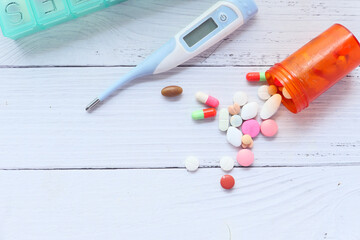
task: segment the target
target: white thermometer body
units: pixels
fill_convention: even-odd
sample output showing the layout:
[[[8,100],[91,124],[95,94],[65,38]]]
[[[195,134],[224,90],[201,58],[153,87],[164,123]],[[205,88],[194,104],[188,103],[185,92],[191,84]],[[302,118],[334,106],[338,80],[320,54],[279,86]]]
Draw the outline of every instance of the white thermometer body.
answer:
[[[218,2],[191,23],[172,38],[163,46],[147,58],[130,72],[124,76],[87,106],[85,110],[89,111],[97,104],[105,100],[113,93],[126,83],[143,76],[161,73],[169,70],[183,63],[201,53],[229,35],[255,15],[257,11],[257,5],[251,0],[229,0]]]

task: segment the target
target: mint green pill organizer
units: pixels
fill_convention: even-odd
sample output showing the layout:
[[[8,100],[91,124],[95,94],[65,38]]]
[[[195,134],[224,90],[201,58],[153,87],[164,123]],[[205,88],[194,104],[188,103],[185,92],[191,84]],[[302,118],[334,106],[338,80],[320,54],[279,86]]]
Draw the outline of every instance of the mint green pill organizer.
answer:
[[[63,22],[79,17],[88,13],[102,9],[114,4],[125,1],[127,0],[0,0],[0,25],[4,36],[15,39],[43,30]]]

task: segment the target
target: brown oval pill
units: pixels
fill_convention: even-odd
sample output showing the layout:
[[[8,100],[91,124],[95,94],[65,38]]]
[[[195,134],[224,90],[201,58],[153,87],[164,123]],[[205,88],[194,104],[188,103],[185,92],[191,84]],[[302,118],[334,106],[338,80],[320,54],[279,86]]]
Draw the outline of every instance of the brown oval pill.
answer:
[[[166,87],[161,90],[161,94],[164,96],[169,97],[174,97],[180,95],[183,91],[183,89],[181,87],[177,86],[168,86]]]

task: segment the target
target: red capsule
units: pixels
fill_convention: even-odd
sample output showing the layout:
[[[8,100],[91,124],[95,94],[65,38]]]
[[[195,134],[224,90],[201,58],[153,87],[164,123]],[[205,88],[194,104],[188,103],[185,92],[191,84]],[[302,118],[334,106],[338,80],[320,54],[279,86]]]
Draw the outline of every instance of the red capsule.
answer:
[[[253,82],[262,81],[266,81],[265,72],[251,72],[247,74],[246,77],[247,80]]]
[[[216,116],[216,109],[214,108],[210,108],[201,110],[193,111],[192,114],[192,118],[195,120],[199,120],[207,118],[214,117]]]
[[[249,72],[251,73],[247,73],[246,78],[248,81],[260,81],[260,73],[258,72]]]
[[[210,108],[206,109],[203,109],[204,117],[204,118],[215,117],[216,115],[216,109],[214,108]]]

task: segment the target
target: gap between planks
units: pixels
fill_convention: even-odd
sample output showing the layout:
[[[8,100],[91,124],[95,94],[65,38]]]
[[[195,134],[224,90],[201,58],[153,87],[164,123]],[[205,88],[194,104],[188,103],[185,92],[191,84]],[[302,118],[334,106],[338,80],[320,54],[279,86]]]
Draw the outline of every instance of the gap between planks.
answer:
[[[63,168],[59,168],[53,167],[55,168],[0,168],[0,171],[60,171],[72,171],[91,170],[95,170],[93,171],[100,170],[179,170],[184,170],[186,167],[138,167],[140,168],[134,167],[81,167],[77,168],[75,167]],[[265,166],[253,166],[246,169],[257,168],[301,168],[318,167],[316,168],[323,167],[356,167],[360,166],[360,163],[356,162],[351,163],[343,163],[339,164],[335,163],[310,165],[311,164],[297,165],[277,165],[269,166],[271,165]],[[198,169],[203,169],[220,168],[220,166],[202,166]],[[238,166],[233,167],[236,168],[242,168],[244,167]]]
[[[124,68],[135,67],[138,65],[28,65],[24,66],[18,65],[0,65],[0,69],[6,69],[11,68],[9,69],[17,68],[21,69],[42,68],[119,68],[123,67]],[[188,65],[184,64],[186,65],[179,65],[178,68],[186,68],[190,67],[195,68],[211,68],[232,67],[241,67],[239,68],[246,67],[270,67],[273,65],[225,65],[227,64],[221,65]]]

